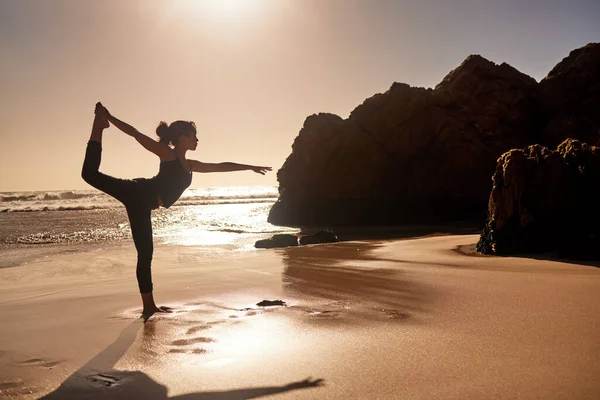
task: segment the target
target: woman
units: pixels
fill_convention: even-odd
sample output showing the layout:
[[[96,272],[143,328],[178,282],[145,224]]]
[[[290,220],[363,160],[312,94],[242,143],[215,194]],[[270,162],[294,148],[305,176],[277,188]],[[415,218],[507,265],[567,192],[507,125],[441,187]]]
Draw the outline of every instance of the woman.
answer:
[[[186,159],[187,150],[196,150],[198,141],[195,123],[188,121],[176,121],[168,125],[164,122],[160,123],[156,130],[159,140],[157,141],[141,133],[133,127],[111,115],[101,103],[96,103],[95,116],[90,139],[88,143],[81,176],[87,183],[120,201],[126,208],[134,242],[138,255],[136,273],[143,304],[142,317],[147,318],[157,312],[168,312],[168,308],[156,306],[153,297],[153,288],[151,276],[151,265],[153,250],[151,211],[160,207],[169,208],[181,195],[186,188],[191,184],[192,172],[222,172],[250,170],[263,175],[272,168],[226,162],[215,164]],[[146,149],[160,157],[159,173],[151,179],[139,178],[131,180],[115,178],[99,172],[101,157],[101,145],[103,130],[109,127],[110,123],[134,138]]]

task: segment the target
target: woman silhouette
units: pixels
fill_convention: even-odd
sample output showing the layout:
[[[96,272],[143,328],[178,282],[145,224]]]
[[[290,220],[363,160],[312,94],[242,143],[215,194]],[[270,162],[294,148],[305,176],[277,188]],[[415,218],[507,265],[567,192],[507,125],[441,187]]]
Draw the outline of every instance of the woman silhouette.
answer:
[[[168,208],[175,203],[187,187],[191,184],[192,172],[222,172],[250,170],[263,175],[272,168],[226,162],[220,163],[204,163],[199,161],[186,159],[186,152],[197,148],[198,139],[195,124],[190,121],[176,121],[168,125],[164,122],[160,123],[156,130],[159,140],[157,141],[143,134],[130,125],[112,116],[101,103],[96,103],[95,116],[90,139],[87,146],[82,172],[83,179],[92,186],[117,199],[125,206],[129,220],[133,239],[138,254],[136,274],[143,304],[142,317],[147,318],[157,312],[169,312],[166,307],[157,307],[153,298],[153,288],[151,276],[151,265],[153,249],[151,210],[161,207]],[[110,123],[134,138],[146,149],[160,157],[160,165],[158,174],[152,178],[121,179],[112,177],[99,172],[101,157],[101,145],[103,130],[109,127]]]

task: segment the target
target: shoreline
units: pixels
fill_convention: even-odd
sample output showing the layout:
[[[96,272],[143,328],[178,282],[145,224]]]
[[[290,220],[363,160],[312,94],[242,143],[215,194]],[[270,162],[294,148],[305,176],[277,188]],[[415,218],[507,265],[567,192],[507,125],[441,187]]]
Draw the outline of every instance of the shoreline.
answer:
[[[130,237],[116,240],[96,240],[81,242],[24,243],[18,242],[4,243],[0,244],[0,255],[2,259],[0,269],[17,267],[54,256],[76,252],[85,252],[105,248],[120,247],[133,249],[133,243]],[[479,229],[472,224],[466,224],[458,226],[443,224],[445,225],[419,225],[346,227],[322,228],[333,231],[341,242],[356,241],[393,240],[404,240],[425,237],[431,237],[447,235],[465,235],[479,233]],[[180,246],[180,244],[169,243],[166,238],[155,238],[155,247],[166,246]],[[237,247],[230,244],[216,245],[193,245],[182,245],[212,248],[220,247],[224,249]],[[322,229],[317,228],[304,229],[296,228],[300,231],[295,234],[299,237],[303,235],[312,233]],[[254,241],[271,237],[274,233],[256,233],[248,236],[255,236]]]

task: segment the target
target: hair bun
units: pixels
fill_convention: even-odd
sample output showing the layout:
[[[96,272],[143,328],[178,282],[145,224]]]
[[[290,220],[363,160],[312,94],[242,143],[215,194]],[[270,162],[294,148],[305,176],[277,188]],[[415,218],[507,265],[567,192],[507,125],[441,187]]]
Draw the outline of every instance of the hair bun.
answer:
[[[156,133],[159,138],[163,139],[167,139],[169,135],[169,127],[167,123],[163,121],[161,121],[156,129]]]
[[[161,121],[156,129],[156,133],[159,138],[159,142],[163,143],[168,144],[173,141],[172,140],[172,131],[167,123],[163,121]]]

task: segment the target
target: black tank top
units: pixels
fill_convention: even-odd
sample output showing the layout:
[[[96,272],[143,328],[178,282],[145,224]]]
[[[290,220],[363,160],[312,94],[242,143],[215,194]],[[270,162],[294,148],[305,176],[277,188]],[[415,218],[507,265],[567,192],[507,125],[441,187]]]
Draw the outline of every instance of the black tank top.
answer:
[[[159,173],[154,177],[150,179],[154,186],[160,202],[163,207],[168,208],[177,201],[185,189],[190,186],[192,179],[192,173],[185,170],[178,157],[174,160],[160,162]]]

